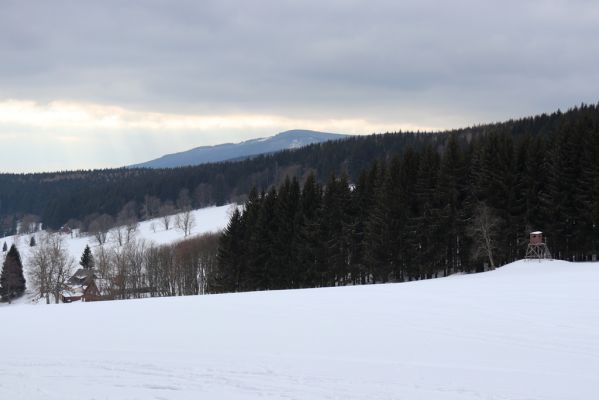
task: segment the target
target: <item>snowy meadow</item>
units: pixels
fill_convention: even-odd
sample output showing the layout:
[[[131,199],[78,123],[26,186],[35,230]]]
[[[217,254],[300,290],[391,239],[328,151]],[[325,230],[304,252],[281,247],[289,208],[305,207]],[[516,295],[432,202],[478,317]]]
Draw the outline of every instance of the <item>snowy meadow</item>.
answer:
[[[21,305],[0,308],[0,320],[12,328],[0,330],[0,341],[5,344],[0,361],[0,398],[15,399],[186,399],[209,398],[234,399],[540,399],[592,399],[599,391],[599,263],[569,263],[561,261],[517,262],[490,272],[406,283],[334,288],[278,291],[42,306]]]

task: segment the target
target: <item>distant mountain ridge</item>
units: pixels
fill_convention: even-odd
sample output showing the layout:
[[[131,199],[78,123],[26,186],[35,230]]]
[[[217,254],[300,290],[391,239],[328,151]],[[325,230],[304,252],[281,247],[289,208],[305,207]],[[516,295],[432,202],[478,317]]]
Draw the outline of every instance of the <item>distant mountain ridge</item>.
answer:
[[[159,158],[145,162],[129,166],[129,168],[171,168],[198,165],[229,160],[238,160],[257,155],[276,152],[281,150],[301,148],[311,144],[347,138],[348,135],[305,130],[289,130],[270,137],[249,140],[238,143],[229,143],[211,146],[201,146],[186,151],[165,155]]]

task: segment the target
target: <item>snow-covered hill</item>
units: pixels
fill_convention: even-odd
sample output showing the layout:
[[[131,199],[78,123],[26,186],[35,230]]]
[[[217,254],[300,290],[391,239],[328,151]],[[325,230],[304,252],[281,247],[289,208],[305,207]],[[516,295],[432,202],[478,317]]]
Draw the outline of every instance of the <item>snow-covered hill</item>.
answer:
[[[190,236],[211,232],[219,231],[225,228],[229,220],[231,210],[235,205],[230,204],[224,206],[199,209],[192,211],[194,223]],[[165,231],[160,218],[146,221],[140,223],[134,235],[135,239],[148,241],[157,244],[168,244],[184,239],[184,232],[174,226],[175,215],[172,215],[170,229]],[[86,245],[93,249],[99,244],[93,236],[87,236],[79,237],[75,235],[55,233],[57,235],[61,235],[70,254],[75,261],[76,267]],[[28,275],[28,261],[32,248],[28,245],[32,235],[11,236],[0,239],[0,247],[6,242],[8,248],[15,242],[23,261],[25,275]],[[114,245],[114,229],[108,233],[107,245]],[[15,300],[20,303],[30,302],[30,289],[23,298]],[[43,232],[38,232],[33,234],[38,241]],[[0,267],[6,254],[0,252]]]
[[[347,137],[347,135],[321,132],[306,130],[290,130],[271,137],[249,140],[239,143],[229,143],[212,146],[204,146],[177,153],[165,155],[157,159],[130,166],[132,168],[142,167],[147,168],[170,168],[183,166],[198,165],[206,163],[242,159],[252,156],[288,149],[294,149],[306,146],[310,144],[323,142],[333,140],[339,140]]]
[[[594,399],[599,392],[599,263],[552,262],[518,262],[491,272],[407,283],[335,288],[139,300],[63,305],[1,307],[0,318],[5,329],[0,329],[0,399],[201,399],[518,399]]]

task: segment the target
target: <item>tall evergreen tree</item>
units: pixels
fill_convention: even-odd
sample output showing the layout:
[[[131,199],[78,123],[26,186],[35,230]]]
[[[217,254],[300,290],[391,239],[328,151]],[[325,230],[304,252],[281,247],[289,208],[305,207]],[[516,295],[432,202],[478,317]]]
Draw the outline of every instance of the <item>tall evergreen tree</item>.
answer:
[[[236,207],[227,226],[220,238],[217,260],[217,270],[211,277],[211,283],[212,291],[221,293],[230,292],[236,292],[241,290],[244,277],[244,261],[246,250],[243,240],[244,236],[244,222],[240,211]]]
[[[373,203],[370,207],[364,240],[366,249],[365,256],[366,263],[370,266],[373,276],[375,282],[387,282],[393,269],[393,251],[391,206],[395,200],[393,197],[392,184],[389,169],[382,165],[376,178],[375,189],[375,195],[373,199]]]
[[[93,255],[89,246],[87,244],[82,254],[79,264],[85,269],[93,269],[95,265],[95,263]]]
[[[351,204],[351,193],[346,176],[338,178],[333,174],[328,182],[324,192],[321,231],[325,239],[324,246],[325,264],[322,276],[322,282],[323,286],[333,286],[347,283],[347,262],[349,251],[349,244],[351,240],[348,236],[347,226],[351,222],[348,211]]]
[[[261,199],[255,221],[252,225],[247,225],[247,231],[249,239],[247,243],[247,272],[248,276],[247,283],[249,290],[268,290],[273,289],[273,275],[278,267],[271,255],[271,250],[275,241],[278,230],[277,219],[275,213],[277,201],[277,191],[273,187],[269,192],[261,195]]]
[[[583,139],[582,153],[580,161],[581,167],[581,171],[578,177],[574,199],[579,217],[578,228],[578,239],[577,244],[582,247],[581,259],[593,260],[599,253],[599,159],[597,156],[599,153],[599,134],[587,134]]]
[[[20,254],[15,245],[13,244],[7,254],[5,259],[0,277],[0,295],[3,301],[8,301],[9,303],[14,299],[20,296],[24,293],[26,286],[26,281],[23,274],[23,269]]]
[[[412,244],[415,256],[415,267],[419,269],[417,273],[413,270],[412,275],[421,278],[431,277],[436,272],[442,258],[440,243],[441,243],[440,231],[441,225],[439,198],[437,190],[440,158],[437,152],[428,145],[423,151],[415,185],[415,191],[414,195],[417,202],[417,211],[410,221],[412,229]]]
[[[550,241],[550,245],[554,250],[554,255],[560,258],[572,259],[575,255],[575,249],[577,242],[575,237],[580,217],[577,212],[575,198],[577,190],[576,186],[580,172],[580,155],[581,148],[578,135],[574,134],[569,125],[565,124],[554,138],[547,159],[545,170],[547,174],[547,184],[541,196],[544,215],[548,224],[547,237]]]
[[[302,273],[302,280],[299,287],[312,287],[317,286],[320,282],[320,273],[324,267],[323,261],[322,250],[323,250],[320,223],[322,216],[322,187],[317,183],[315,175],[312,172],[307,178],[304,184],[301,194],[300,214],[301,218],[298,229],[298,239],[296,243],[298,258],[298,268]]]
[[[463,205],[466,195],[466,169],[464,163],[464,157],[463,153],[460,149],[455,135],[451,135],[449,139],[442,159],[439,176],[439,187],[438,194],[440,198],[440,229],[444,234],[439,245],[444,247],[445,262],[443,264],[443,273],[445,276],[450,273],[461,268],[463,262],[464,246],[463,247],[464,240],[463,229],[465,221],[464,209]]]
[[[273,262],[276,266],[273,272],[273,288],[295,288],[299,287],[301,280],[298,269],[298,254],[296,242],[298,240],[299,228],[301,217],[300,197],[301,193],[298,181],[295,178],[291,179],[287,178],[284,183],[279,189],[274,212],[278,229],[277,234],[273,237],[273,241],[271,249],[271,257]]]

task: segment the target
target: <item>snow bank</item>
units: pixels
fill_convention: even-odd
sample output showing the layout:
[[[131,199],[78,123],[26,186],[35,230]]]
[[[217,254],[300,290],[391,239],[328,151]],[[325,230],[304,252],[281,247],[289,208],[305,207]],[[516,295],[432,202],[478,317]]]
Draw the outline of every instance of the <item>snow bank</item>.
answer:
[[[518,262],[491,272],[401,284],[156,299],[34,307],[0,307],[0,320],[5,328],[0,330],[0,398],[15,399],[265,399],[592,399],[599,391],[599,263]]]

